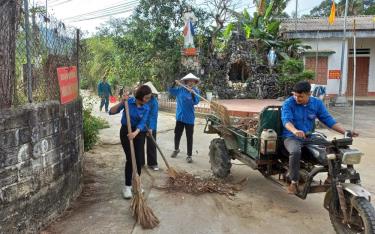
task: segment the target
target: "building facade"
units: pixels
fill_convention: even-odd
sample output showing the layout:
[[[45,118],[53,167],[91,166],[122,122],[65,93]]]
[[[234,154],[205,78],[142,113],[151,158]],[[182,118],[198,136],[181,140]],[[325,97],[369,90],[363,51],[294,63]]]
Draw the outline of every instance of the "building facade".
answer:
[[[342,49],[343,37],[344,19],[340,17],[336,18],[334,25],[328,25],[328,17],[320,18],[304,18],[295,20],[291,19],[283,20],[281,24],[281,32],[283,37],[290,38],[301,39],[305,45],[309,45],[311,49],[304,52],[303,56],[305,68],[315,72],[316,76],[312,83],[317,84],[326,85],[327,89],[327,94],[334,96],[340,93],[340,79],[342,79],[341,86],[341,94],[348,96],[352,96],[353,92],[354,48],[353,41],[354,21],[355,21],[357,62],[356,71],[356,86],[355,95],[364,97],[371,96],[375,96],[375,16],[356,16],[347,18],[347,28],[344,52]],[[342,54],[344,55],[343,66],[343,73],[340,72]]]

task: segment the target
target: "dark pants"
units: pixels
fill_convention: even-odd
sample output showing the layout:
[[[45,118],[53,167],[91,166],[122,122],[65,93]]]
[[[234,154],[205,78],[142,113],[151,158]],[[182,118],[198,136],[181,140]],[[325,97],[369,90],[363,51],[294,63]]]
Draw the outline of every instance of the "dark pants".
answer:
[[[192,156],[193,135],[194,129],[194,124],[188,124],[178,121],[177,120],[174,132],[175,133],[174,142],[175,146],[175,150],[178,150],[179,148],[181,137],[183,133],[183,132],[185,128],[186,133],[187,143],[187,156]]]
[[[289,137],[284,140],[284,144],[286,149],[289,153],[289,178],[293,181],[298,182],[299,180],[299,175],[300,163],[302,147],[306,146],[311,143],[306,141],[302,139],[298,139],[293,137]]]
[[[147,144],[147,165],[150,166],[156,166],[158,164],[157,161],[157,151],[156,146],[152,140],[151,137],[147,136],[146,138]],[[153,130],[152,135],[156,142],[156,132],[157,131]]]
[[[127,135],[128,131],[126,126],[122,126],[120,132],[120,137],[122,146],[126,156],[125,171],[125,185],[127,186],[131,186],[132,182],[132,174],[133,172],[132,167],[132,163],[130,146],[130,142]],[[145,139],[146,133],[142,132],[140,132],[133,140],[134,145],[136,162],[138,174],[141,175],[142,158],[144,158],[144,149]],[[133,131],[135,130],[134,128]]]
[[[106,97],[102,97],[101,100],[100,106],[100,110],[101,112],[103,107],[105,104],[105,111],[108,112],[109,101],[109,97],[108,96]]]

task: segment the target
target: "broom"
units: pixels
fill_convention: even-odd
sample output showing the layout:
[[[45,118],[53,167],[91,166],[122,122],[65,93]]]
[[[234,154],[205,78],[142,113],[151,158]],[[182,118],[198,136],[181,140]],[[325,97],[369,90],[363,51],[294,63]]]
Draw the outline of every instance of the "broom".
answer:
[[[147,229],[151,229],[155,227],[160,223],[158,219],[153,212],[151,208],[147,206],[145,199],[143,197],[141,190],[141,185],[140,178],[137,172],[134,144],[132,140],[129,139],[131,152],[132,166],[133,171],[132,176],[132,188],[134,193],[131,204],[132,213],[136,220],[143,228]],[[129,112],[129,108],[127,100],[125,100],[125,107],[127,122],[128,133],[132,132],[130,117]]]
[[[153,143],[156,147],[161,155],[167,167],[168,174],[170,178],[176,179],[177,175],[178,177],[178,173],[173,167],[172,168],[169,164],[165,156],[161,150],[159,146],[153,136],[150,133],[150,136],[149,136]]]
[[[175,81],[175,82],[182,87],[191,92],[195,95],[209,104],[210,104],[210,108],[218,115],[224,126],[229,126],[230,124],[230,117],[228,109],[223,105],[219,103],[214,101],[210,101],[204,98],[198,94],[192,89],[188,87],[183,84],[178,80]]]

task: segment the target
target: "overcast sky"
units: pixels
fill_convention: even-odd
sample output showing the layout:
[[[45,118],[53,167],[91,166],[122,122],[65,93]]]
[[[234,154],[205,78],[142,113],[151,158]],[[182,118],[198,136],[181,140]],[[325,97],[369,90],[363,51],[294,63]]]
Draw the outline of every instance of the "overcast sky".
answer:
[[[129,2],[134,0],[89,0],[48,0],[48,11],[55,15],[55,17],[62,20],[68,24],[80,28],[85,31],[89,32],[90,34],[95,32],[97,27],[102,23],[108,20],[111,16],[79,22],[73,22],[73,20],[68,20],[67,18],[91,12],[123,3]],[[307,14],[314,7],[320,4],[324,0],[298,0],[298,7],[299,15]],[[291,0],[286,9],[286,13],[290,14],[295,11],[296,0]],[[240,0],[241,2],[239,7],[240,9],[254,5],[252,0]],[[45,0],[30,0],[31,5],[41,5],[45,6]],[[118,14],[111,17],[127,17],[131,15],[131,11],[126,13]],[[251,12],[255,10],[255,7],[248,10]],[[130,4],[130,7],[135,6],[135,4]],[[202,0],[194,0],[198,3]]]

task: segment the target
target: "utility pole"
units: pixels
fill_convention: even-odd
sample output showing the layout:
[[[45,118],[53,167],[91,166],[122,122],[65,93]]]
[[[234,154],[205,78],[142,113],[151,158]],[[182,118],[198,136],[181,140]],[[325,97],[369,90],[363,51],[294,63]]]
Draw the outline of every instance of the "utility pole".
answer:
[[[339,93],[337,99],[336,97],[335,105],[340,106],[346,105],[347,104],[347,100],[345,96],[344,96],[342,92],[344,69],[344,63],[346,55],[347,55],[346,50],[346,28],[348,9],[348,0],[346,0],[345,6],[344,21],[343,37],[342,46],[341,61],[340,72],[339,89]]]

